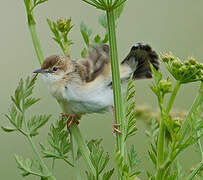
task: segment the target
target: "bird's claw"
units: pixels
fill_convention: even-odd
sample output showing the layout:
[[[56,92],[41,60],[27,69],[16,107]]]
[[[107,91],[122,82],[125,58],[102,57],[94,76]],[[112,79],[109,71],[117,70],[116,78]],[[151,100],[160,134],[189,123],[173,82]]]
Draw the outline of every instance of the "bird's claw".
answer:
[[[113,124],[113,130],[112,134],[115,136],[116,133],[121,134],[122,134],[122,132],[116,128],[120,126],[120,124]]]
[[[78,125],[79,125],[79,120],[77,119],[78,115],[76,114],[72,115],[63,113],[62,116],[63,117],[67,117],[67,123],[66,121],[67,125],[68,130],[74,122],[75,123]]]

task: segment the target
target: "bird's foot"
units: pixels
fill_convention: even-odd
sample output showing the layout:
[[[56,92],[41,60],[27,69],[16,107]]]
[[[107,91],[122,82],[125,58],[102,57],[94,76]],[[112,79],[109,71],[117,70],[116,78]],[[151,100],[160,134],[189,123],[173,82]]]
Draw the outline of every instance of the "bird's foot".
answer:
[[[122,134],[122,132],[116,128],[120,126],[120,124],[113,124],[113,130],[112,134],[115,136],[116,133],[121,134]]]
[[[68,130],[74,122],[75,123],[78,125],[79,125],[79,120],[77,120],[81,117],[77,114],[72,114],[74,115],[66,114],[62,114],[63,117],[67,117],[67,123],[66,121]]]
[[[117,129],[120,125],[121,124],[116,124],[115,115],[114,106],[112,106],[113,118],[113,122],[114,122],[113,126],[113,130],[112,134],[115,136],[116,133],[121,134],[123,133],[121,131]]]

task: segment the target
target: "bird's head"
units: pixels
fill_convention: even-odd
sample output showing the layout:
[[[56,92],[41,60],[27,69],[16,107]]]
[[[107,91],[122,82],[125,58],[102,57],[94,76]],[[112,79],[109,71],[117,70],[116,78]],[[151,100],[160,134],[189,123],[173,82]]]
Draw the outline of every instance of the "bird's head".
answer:
[[[56,55],[52,55],[52,56],[47,57],[44,61],[40,69],[35,70],[33,73],[39,73],[43,75],[44,80],[50,83],[55,82],[61,79],[65,74],[67,70],[67,63],[68,59],[65,57],[60,56]]]

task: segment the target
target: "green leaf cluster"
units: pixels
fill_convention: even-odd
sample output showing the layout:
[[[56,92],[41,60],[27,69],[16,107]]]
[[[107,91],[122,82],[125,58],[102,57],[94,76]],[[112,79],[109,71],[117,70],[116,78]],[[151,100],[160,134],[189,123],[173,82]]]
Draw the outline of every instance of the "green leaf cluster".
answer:
[[[103,44],[108,42],[108,36],[107,32],[102,40],[101,36],[98,34],[97,34],[92,38],[94,39],[91,39],[92,31],[92,29],[88,28],[88,27],[83,21],[80,25],[80,31],[81,33],[86,46],[85,49],[84,47],[81,53],[81,57],[85,58],[87,55],[87,50],[91,45],[98,44]]]
[[[162,75],[158,70],[157,72],[153,66],[151,66],[152,71],[154,76],[153,75],[154,82],[152,86],[151,85],[151,90],[155,93],[159,100],[159,103],[164,98],[165,94],[173,92],[172,91],[172,82],[168,79],[164,79]]]
[[[91,45],[98,44],[104,44],[108,42],[109,41],[108,32],[107,16],[105,14],[100,16],[99,15],[98,22],[105,30],[103,39],[101,35],[97,34],[93,37],[92,36],[92,29],[90,29],[83,21],[80,26],[80,31],[81,33],[86,46],[82,51],[81,53],[81,57],[85,58],[87,55],[87,50]],[[114,10],[115,20],[116,22],[119,19],[123,11],[124,7],[124,3]]]
[[[41,158],[37,149],[32,139],[32,137],[38,135],[38,130],[47,123],[51,116],[49,115],[35,115],[30,118],[29,119],[26,115],[27,110],[33,105],[39,101],[39,99],[32,97],[33,90],[37,77],[38,76],[35,76],[31,77],[27,77],[25,81],[21,79],[18,86],[15,91],[14,95],[12,97],[11,95],[12,104],[8,114],[6,116],[12,126],[13,127],[2,127],[2,129],[6,132],[11,132],[15,131],[19,132],[25,136],[30,144],[36,156],[37,160],[31,159],[24,159],[20,156],[16,156],[16,162],[18,167],[22,172],[22,176],[34,175],[42,178],[46,178],[50,179],[55,180],[55,178],[50,172]]]
[[[17,165],[18,169],[20,169],[22,173],[20,174],[24,177],[30,175],[32,175],[42,177],[49,177],[42,174],[43,170],[43,169],[39,162],[28,158],[24,159],[23,157],[19,156],[16,155],[15,158]],[[37,169],[39,172],[32,171],[34,170],[32,169]]]
[[[73,44],[73,42],[72,41],[68,39],[68,34],[69,36],[70,31],[73,27],[73,25],[71,23],[71,18],[67,19],[61,18],[56,22],[52,21],[49,19],[47,19],[48,24],[50,29],[52,32],[54,36],[53,39],[60,47],[66,56],[68,57],[70,56],[69,51],[69,47],[67,47]]]
[[[32,117],[28,120],[25,119],[25,111],[40,100],[31,96],[34,86],[36,80],[36,76],[32,77],[33,78],[28,77],[25,81],[25,82],[21,79],[19,84],[16,90],[15,91],[14,96],[11,96],[12,104],[8,114],[6,114],[6,116],[9,121],[13,126],[14,127],[2,127],[3,130],[7,132],[18,131],[22,133],[24,135],[34,136],[38,134],[38,129],[44,125],[50,118],[52,116],[48,115],[42,115],[34,116]]]
[[[125,0],[113,0],[115,1],[111,0],[81,0],[97,8],[102,10],[111,11],[119,7],[125,2],[127,1]]]
[[[115,154],[115,159],[114,159],[117,165],[118,171],[119,169],[120,176],[127,180],[133,180],[135,179],[137,175],[141,173],[140,171],[137,171],[137,165],[138,165],[140,161],[138,159],[137,154],[135,150],[134,145],[131,145],[130,150],[127,156],[127,164],[120,152],[118,150]]]
[[[104,150],[101,144],[102,140],[103,139],[95,139],[91,140],[90,140],[87,145],[90,152],[90,157],[93,164],[96,170],[96,177],[94,177],[91,173],[87,172],[86,171],[87,179],[90,180],[95,180],[99,179],[102,173],[106,167],[110,159],[109,154],[104,152]],[[112,170],[111,170],[107,172],[103,173],[102,180],[109,180],[113,174],[114,170],[113,168]]]
[[[48,135],[48,141],[49,147],[44,146],[46,145],[40,144],[41,146],[42,152],[45,158],[49,158],[60,159],[64,161],[70,165],[73,166],[68,160],[68,153],[69,153],[71,148],[70,139],[69,133],[66,128],[66,120],[62,117],[57,121],[55,126],[52,124],[50,128],[50,131]]]
[[[177,166],[174,166],[177,156],[190,146],[198,142],[202,134],[202,121],[200,121],[201,117],[201,107],[203,102],[203,98],[201,92],[199,94],[194,102],[192,107],[189,112],[184,121],[175,118],[170,115],[170,111],[176,96],[181,84],[188,83],[196,81],[194,78],[189,80],[188,76],[184,76],[188,73],[189,67],[181,76],[177,76],[180,67],[186,64],[198,64],[198,67],[200,67],[200,63],[189,60],[187,63],[187,60],[184,64],[179,60],[175,60],[174,56],[165,56],[163,59],[169,71],[172,75],[177,81],[175,86],[172,91],[172,82],[168,80],[164,80],[162,74],[155,70],[152,66],[153,75],[154,79],[154,83],[151,87],[152,90],[157,97],[161,113],[161,120],[159,129],[155,123],[153,133],[147,133],[154,139],[151,145],[151,149],[149,152],[149,156],[157,170],[156,176],[148,172],[149,177],[153,179],[153,178],[158,179],[162,178],[167,179],[177,179],[177,169],[181,169]],[[172,93],[167,103],[164,102],[164,95],[168,93]],[[171,73],[171,69],[177,67]],[[203,85],[201,83],[200,90],[201,91]],[[174,65],[178,62],[179,66]]]

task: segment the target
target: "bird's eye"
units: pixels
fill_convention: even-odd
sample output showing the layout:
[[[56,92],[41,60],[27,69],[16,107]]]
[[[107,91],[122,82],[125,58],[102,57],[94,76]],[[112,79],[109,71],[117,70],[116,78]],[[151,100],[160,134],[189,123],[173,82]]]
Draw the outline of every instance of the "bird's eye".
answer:
[[[57,67],[53,67],[53,71],[57,71],[59,69]]]

